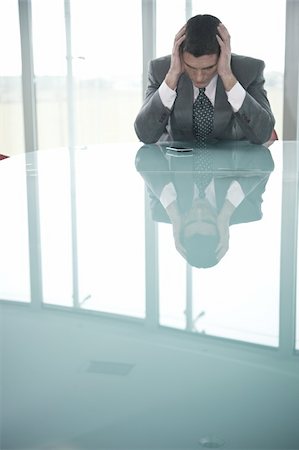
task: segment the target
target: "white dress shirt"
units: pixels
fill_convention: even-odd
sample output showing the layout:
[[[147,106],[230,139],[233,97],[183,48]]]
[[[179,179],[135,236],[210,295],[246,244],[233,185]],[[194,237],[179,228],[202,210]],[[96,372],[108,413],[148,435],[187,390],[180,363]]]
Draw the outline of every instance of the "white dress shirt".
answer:
[[[246,92],[239,82],[237,82],[230,91],[226,91],[228,101],[231,105],[234,112],[237,112],[241,107],[245,98]],[[164,106],[171,110],[177,95],[176,90],[173,90],[163,81],[159,88],[159,94],[162,102]],[[205,93],[211,102],[214,107],[215,103],[216,89],[217,84],[218,74],[216,74],[211,80],[209,84],[205,87]],[[194,95],[194,102],[198,96],[199,90],[197,87],[193,85]]]

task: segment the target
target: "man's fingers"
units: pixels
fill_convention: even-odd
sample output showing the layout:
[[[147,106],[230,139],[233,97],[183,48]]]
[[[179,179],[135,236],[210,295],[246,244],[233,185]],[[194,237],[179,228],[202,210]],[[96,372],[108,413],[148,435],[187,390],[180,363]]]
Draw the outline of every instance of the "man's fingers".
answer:
[[[175,47],[176,48],[180,46],[181,44],[185,39],[185,33],[182,37],[176,40],[174,45]]]
[[[221,22],[217,28],[217,29],[221,38],[225,41],[229,41],[230,39],[230,35],[226,27],[225,27]]]
[[[216,34],[216,38],[221,48],[225,45],[223,40],[217,35]]]
[[[175,39],[181,38],[180,37],[184,34],[185,34],[186,27],[186,23],[178,32],[175,37]]]
[[[178,252],[185,258],[186,258],[186,252],[184,247],[183,247],[178,239],[175,239],[175,245]]]
[[[216,250],[216,256],[218,261],[223,258],[223,256],[227,253],[228,249],[228,245],[223,244],[221,245],[222,244],[218,245],[218,246]]]

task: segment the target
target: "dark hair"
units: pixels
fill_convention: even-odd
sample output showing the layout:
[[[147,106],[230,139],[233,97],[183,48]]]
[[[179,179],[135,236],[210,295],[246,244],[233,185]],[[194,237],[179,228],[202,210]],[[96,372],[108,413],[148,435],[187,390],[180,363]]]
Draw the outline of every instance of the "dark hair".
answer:
[[[216,249],[219,242],[219,239],[217,235],[206,235],[196,234],[190,237],[182,237],[182,244],[186,251],[186,259],[189,264],[194,267],[201,268],[206,268],[214,266],[218,263],[216,256]]]
[[[217,31],[217,27],[220,23],[220,20],[214,16],[205,14],[206,15],[197,15],[191,18],[187,21],[186,30],[186,37],[184,41],[181,45],[181,50],[189,53],[196,57],[207,55],[215,54],[220,55],[220,47],[216,38]]]

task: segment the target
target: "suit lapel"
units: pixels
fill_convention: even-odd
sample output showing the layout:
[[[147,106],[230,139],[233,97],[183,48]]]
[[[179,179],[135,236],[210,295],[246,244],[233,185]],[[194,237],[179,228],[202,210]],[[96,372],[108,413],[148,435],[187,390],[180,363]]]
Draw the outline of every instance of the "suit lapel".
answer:
[[[231,119],[233,114],[232,108],[227,99],[227,95],[224,88],[223,83],[220,77],[218,75],[216,90],[214,110],[214,122],[213,131],[210,137],[214,138],[220,135],[227,126]]]
[[[177,96],[171,120],[172,129],[174,133],[174,139],[192,139],[193,135],[192,130],[192,122],[193,100],[193,86],[191,81],[187,75],[183,74],[180,79],[178,84],[177,91]]]

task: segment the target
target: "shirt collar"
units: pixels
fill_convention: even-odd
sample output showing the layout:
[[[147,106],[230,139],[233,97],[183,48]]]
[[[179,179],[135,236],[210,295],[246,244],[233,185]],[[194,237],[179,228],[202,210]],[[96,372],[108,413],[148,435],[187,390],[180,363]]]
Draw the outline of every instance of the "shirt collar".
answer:
[[[214,105],[214,101],[216,93],[216,87],[218,78],[218,74],[215,74],[214,76],[206,87],[205,89],[205,93],[207,96],[212,102]],[[194,99],[197,97],[199,90],[195,85],[193,85],[194,91]]]

